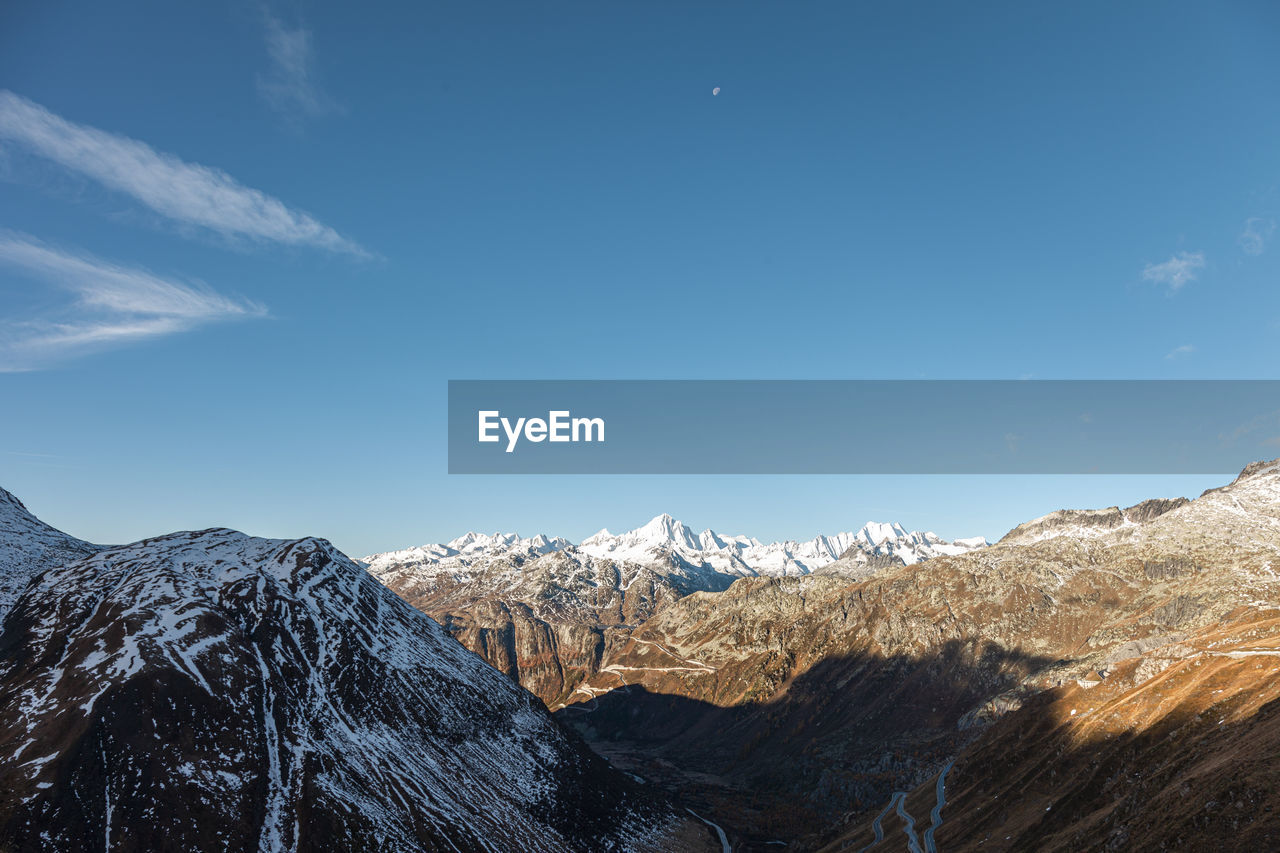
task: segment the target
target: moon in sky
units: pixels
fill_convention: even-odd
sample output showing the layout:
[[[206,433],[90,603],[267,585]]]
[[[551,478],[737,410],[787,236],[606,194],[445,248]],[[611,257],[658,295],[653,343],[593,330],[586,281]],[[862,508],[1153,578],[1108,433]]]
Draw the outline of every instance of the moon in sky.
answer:
[[[718,95],[720,91],[720,87],[715,87],[712,92],[713,96],[714,96]]]

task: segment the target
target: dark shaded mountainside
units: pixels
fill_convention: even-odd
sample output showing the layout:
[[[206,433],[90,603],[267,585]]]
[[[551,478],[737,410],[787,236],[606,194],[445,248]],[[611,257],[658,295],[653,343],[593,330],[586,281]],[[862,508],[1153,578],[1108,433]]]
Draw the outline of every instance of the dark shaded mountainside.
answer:
[[[540,702],[475,656],[321,539],[265,540],[222,529],[173,534],[120,547],[89,546],[42,525],[10,494],[0,491],[0,568],[30,580],[4,620],[0,645],[0,850],[364,851],[703,850],[714,842],[710,831],[607,764],[553,720]]]
[[[487,592],[482,606],[529,618],[537,642],[499,660],[618,766],[679,793],[683,801],[726,828],[737,850],[899,849],[1118,850],[1276,849],[1280,844],[1280,769],[1269,746],[1280,736],[1275,697],[1280,650],[1280,464],[1252,464],[1232,483],[1193,500],[1148,501],[1127,509],[1058,512],[1018,527],[995,546],[903,566],[866,567],[858,574],[738,579],[727,590],[657,596],[634,621],[605,626],[572,623],[578,598],[564,585],[542,583],[542,597],[517,588]],[[449,622],[467,603],[436,580],[434,598],[447,599],[445,623],[481,654],[510,648],[511,634],[481,626],[482,616]],[[562,673],[539,691],[527,671]],[[589,627],[595,645],[580,642]]]

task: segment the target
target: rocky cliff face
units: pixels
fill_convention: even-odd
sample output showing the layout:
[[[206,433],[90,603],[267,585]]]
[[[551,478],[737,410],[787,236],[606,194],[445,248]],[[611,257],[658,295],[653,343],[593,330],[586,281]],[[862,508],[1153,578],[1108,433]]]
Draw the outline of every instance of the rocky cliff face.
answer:
[[[584,850],[700,849],[710,835],[607,765],[552,720],[540,702],[479,659],[322,540],[268,541],[218,529],[175,534],[90,554],[44,571],[29,584],[4,623],[0,648],[0,850],[27,850]]]
[[[415,567],[385,569],[379,576],[388,587],[441,623],[455,638],[548,703],[561,702],[586,678],[598,671],[608,646],[662,607],[702,584],[679,565],[651,567],[596,558],[571,548],[530,559],[520,559],[505,555],[472,566],[468,574],[424,574]]]
[[[1142,524],[1189,503],[1186,498],[1171,499],[1150,499],[1125,509],[1114,507],[1098,510],[1060,510],[1022,524],[1012,530],[1000,540],[1000,544],[1026,544],[1063,535],[1084,538],[1103,534],[1124,527]]]

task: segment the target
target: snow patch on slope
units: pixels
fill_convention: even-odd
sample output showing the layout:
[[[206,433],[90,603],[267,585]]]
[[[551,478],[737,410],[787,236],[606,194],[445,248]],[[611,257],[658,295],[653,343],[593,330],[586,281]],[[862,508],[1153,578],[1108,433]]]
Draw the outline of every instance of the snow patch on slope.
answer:
[[[45,570],[93,552],[100,548],[54,529],[37,518],[12,494],[0,487],[0,620],[5,615],[32,578]]]

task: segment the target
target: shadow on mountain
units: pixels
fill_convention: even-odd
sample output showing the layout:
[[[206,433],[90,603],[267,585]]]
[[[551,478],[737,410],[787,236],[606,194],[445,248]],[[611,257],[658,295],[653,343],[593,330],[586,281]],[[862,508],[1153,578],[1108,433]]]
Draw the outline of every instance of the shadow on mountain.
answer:
[[[1087,690],[1075,683],[1043,692],[989,727],[963,749],[946,778],[946,803],[936,837],[939,851],[1222,850],[1280,850],[1280,688],[1275,659],[1259,665],[1256,658],[1222,662],[1190,660],[1170,673],[1150,680],[1126,678],[1124,671]],[[930,824],[930,813],[936,804],[936,785],[931,777],[911,792],[904,805],[919,834]],[[870,817],[864,815],[821,850],[864,850],[874,841]],[[884,840],[869,850],[902,850],[906,841],[905,822],[892,812],[883,821]]]
[[[685,806],[705,811],[734,835],[737,849],[779,849],[778,840],[809,850],[849,818],[880,808],[894,790],[910,790],[926,780],[980,732],[972,723],[983,706],[1053,660],[1005,649],[994,643],[953,641],[921,657],[845,654],[826,657],[807,667],[784,659],[787,672],[801,671],[774,689],[772,698],[725,707],[673,694],[656,693],[634,684],[557,711],[556,717],[581,732],[590,745],[620,767],[675,792]]]

